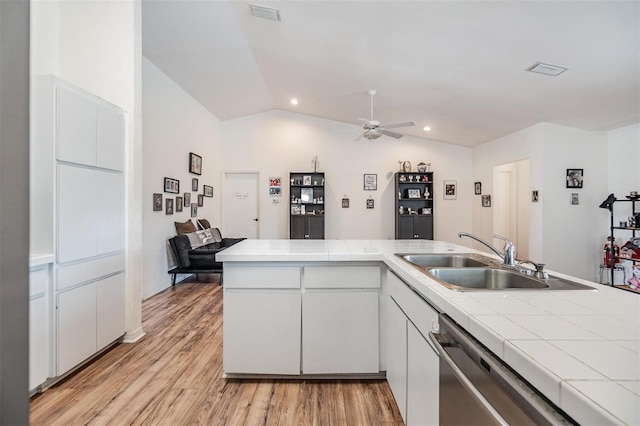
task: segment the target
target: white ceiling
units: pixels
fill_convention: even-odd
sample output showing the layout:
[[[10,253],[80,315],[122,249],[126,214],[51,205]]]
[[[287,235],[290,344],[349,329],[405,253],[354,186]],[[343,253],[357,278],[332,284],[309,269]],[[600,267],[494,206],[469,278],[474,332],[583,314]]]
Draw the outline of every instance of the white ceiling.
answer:
[[[333,1],[279,1],[257,0],[253,3],[280,9],[281,22],[252,17],[248,2],[217,0],[142,0],[143,54],[221,121],[275,109],[287,110],[357,124],[357,117],[370,118],[368,89],[376,89],[374,118],[382,122],[415,121],[416,127],[398,129],[403,133],[466,146],[475,146],[543,121],[589,130],[609,130],[640,121],[640,1],[448,1]],[[570,69],[556,78],[524,71],[538,61]],[[296,107],[288,102],[293,96],[301,101]],[[421,129],[427,124],[434,129],[428,134]]]

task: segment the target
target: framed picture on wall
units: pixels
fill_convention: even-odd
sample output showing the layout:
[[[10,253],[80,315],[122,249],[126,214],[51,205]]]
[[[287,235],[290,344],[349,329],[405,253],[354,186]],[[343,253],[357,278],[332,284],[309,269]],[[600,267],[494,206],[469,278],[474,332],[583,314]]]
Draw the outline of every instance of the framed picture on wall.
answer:
[[[165,177],[164,180],[164,192],[170,193],[174,193],[178,194],[180,191],[180,184],[179,180],[171,178]]]
[[[482,203],[482,207],[491,207],[491,196],[489,195],[482,195],[481,197]]]
[[[197,217],[197,204],[195,203],[191,203],[190,208],[191,206],[191,217]]]
[[[453,200],[457,199],[457,181],[453,180],[445,180],[444,183],[444,187],[443,198],[446,200]]]
[[[475,195],[481,195],[482,191],[481,186],[481,182],[475,182],[474,185],[474,191]]]
[[[174,208],[174,200],[171,198],[167,198],[165,201],[165,211],[166,215],[171,215],[175,212],[173,210]]]
[[[198,194],[198,207],[203,207],[204,205],[204,195],[202,194]]]
[[[175,211],[178,212],[182,212],[183,210],[183,199],[181,196],[177,196],[175,202]]]
[[[189,173],[198,174],[196,175],[201,175],[202,171],[202,157],[194,153],[189,153]]]
[[[206,197],[213,197],[213,186],[203,185],[203,195]]]
[[[162,211],[162,193],[154,193],[153,196],[153,211]]]
[[[191,193],[189,192],[185,192],[184,195],[184,205],[185,207],[189,207],[191,203],[190,201],[191,195]]]
[[[198,178],[192,178],[192,191],[198,191],[199,181],[198,183]]]
[[[567,169],[566,174],[566,188],[583,188],[583,169]]]
[[[377,190],[377,174],[364,174],[364,190],[367,191],[373,191]]]

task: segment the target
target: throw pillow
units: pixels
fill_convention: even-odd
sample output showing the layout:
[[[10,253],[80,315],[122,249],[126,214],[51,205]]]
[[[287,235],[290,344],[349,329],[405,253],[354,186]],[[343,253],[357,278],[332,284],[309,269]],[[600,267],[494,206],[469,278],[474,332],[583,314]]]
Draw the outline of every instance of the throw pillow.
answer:
[[[208,229],[212,226],[210,226],[210,222],[206,219],[197,219],[197,221],[201,229]]]
[[[177,234],[179,235],[191,233],[196,231],[196,227],[190,219],[183,223],[181,222],[174,222]]]

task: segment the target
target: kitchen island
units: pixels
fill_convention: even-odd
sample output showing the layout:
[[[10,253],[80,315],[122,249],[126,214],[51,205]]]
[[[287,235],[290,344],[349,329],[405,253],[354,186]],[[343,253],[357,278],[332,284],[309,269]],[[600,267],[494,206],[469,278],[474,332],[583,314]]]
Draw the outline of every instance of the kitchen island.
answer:
[[[518,290],[463,292],[447,289],[395,255],[399,253],[469,253],[475,250],[447,242],[420,240],[356,241],[338,240],[246,240],[220,253],[217,258],[224,262],[225,274],[224,316],[225,372],[228,359],[239,355],[227,352],[227,339],[238,334],[226,324],[236,324],[246,332],[258,324],[263,328],[248,336],[258,340],[260,352],[246,355],[264,361],[265,370],[256,369],[255,374],[320,374],[329,373],[383,374],[386,370],[386,345],[388,341],[383,324],[388,320],[385,295],[390,273],[408,286],[438,311],[448,315],[555,404],[581,424],[640,424],[640,299],[637,295],[578,279],[573,279],[596,290]],[[323,338],[345,339],[328,332],[318,323],[305,330],[298,320],[309,312],[322,313],[322,306],[336,307],[343,299],[358,310],[350,317],[348,308],[341,312],[358,324],[353,325],[363,337],[358,349],[377,345],[380,349],[375,358],[362,358],[362,365],[357,365],[359,355],[347,360],[347,365],[335,365],[330,354],[324,355],[318,364],[312,357],[317,348],[303,346],[316,339],[304,339],[305,333]],[[266,322],[274,317],[286,326],[269,336],[263,334],[271,328]],[[278,346],[278,359],[269,359],[269,346]],[[322,318],[321,321],[341,323],[341,318]],[[305,373],[307,354],[313,367]],[[298,336],[298,341],[292,342],[286,336]],[[374,277],[376,269],[380,271],[379,278]],[[376,323],[373,330],[367,321]],[[241,313],[239,306],[249,310]],[[323,282],[337,282],[327,286]],[[355,333],[352,328],[344,333]]]

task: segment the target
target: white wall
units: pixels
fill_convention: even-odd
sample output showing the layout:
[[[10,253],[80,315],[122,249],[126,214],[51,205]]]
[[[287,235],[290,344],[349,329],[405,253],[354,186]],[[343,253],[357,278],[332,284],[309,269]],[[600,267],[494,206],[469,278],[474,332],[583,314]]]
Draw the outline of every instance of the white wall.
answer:
[[[596,280],[608,229],[608,221],[602,219],[602,210],[597,207],[606,198],[608,186],[607,179],[607,136],[605,132],[590,132],[546,123],[542,124],[545,155],[542,167],[544,175],[543,213],[544,217],[543,238],[543,263],[547,263],[550,269],[591,280]],[[584,170],[583,189],[566,188],[566,169],[575,168]],[[570,205],[571,193],[579,193],[579,205]]]
[[[108,101],[126,110],[126,142],[127,156],[126,185],[127,215],[127,333],[128,337],[141,335],[141,275],[142,268],[140,252],[142,235],[140,224],[141,213],[139,201],[142,193],[141,169],[142,163],[138,148],[141,144],[138,103],[140,74],[138,65],[141,49],[140,1],[101,0],[91,1],[71,0],[57,1],[53,0],[31,2],[32,31],[31,36],[31,74],[52,74]]]
[[[606,240],[607,222],[602,220],[602,211],[597,207],[607,194],[607,134],[603,132],[590,132],[546,123],[542,123],[475,148],[473,154],[475,180],[481,180],[488,193],[492,190],[491,174],[494,166],[529,158],[530,172],[529,194],[531,190],[539,190],[539,202],[530,204],[529,256],[532,260],[547,264],[550,269],[591,280],[596,280],[601,253],[601,247]],[[484,212],[479,202],[474,202],[474,232],[487,238],[493,228],[492,212]],[[566,171],[570,168],[584,169],[584,187],[580,189],[567,189],[565,182]],[[580,205],[570,205],[570,198],[573,192],[579,193]]]
[[[471,218],[468,213],[473,195],[473,185],[471,177],[471,149],[408,136],[398,140],[382,137],[374,141],[364,139],[352,141],[361,131],[359,126],[278,110],[221,122],[224,168],[228,171],[260,170],[260,239],[286,239],[289,235],[289,193],[288,186],[289,172],[313,171],[312,159],[316,154],[320,162],[319,170],[326,173],[325,201],[326,207],[325,238],[330,239],[394,239],[394,202],[393,173],[399,170],[398,160],[410,160],[414,170],[420,161],[431,162],[435,180],[435,238],[441,240],[457,240],[457,232],[471,229]],[[277,205],[268,194],[268,178],[283,177],[283,195]],[[442,180],[458,180],[458,200],[442,200]],[[363,191],[363,176],[366,172],[378,174],[378,191]],[[345,194],[350,198],[350,209],[341,209],[341,200]],[[371,195],[375,202],[375,209],[366,210],[366,199]]]
[[[482,194],[488,194],[495,198],[493,183],[494,167],[528,159],[530,171],[528,193],[532,190],[538,190],[540,195],[540,202],[531,204],[529,210],[529,234],[528,257],[539,261],[543,258],[542,251],[543,238],[540,231],[543,227],[543,217],[542,206],[545,200],[545,192],[543,188],[543,171],[542,167],[544,151],[543,136],[543,129],[541,125],[536,125],[474,148],[473,153],[473,169],[474,181],[482,182]],[[493,208],[482,208],[480,196],[476,195],[472,204],[473,232],[488,241],[492,241],[491,234],[494,230]],[[481,245],[474,243],[473,248],[484,250]],[[501,243],[496,239],[495,244],[502,248]],[[467,245],[472,241],[466,240]],[[493,202],[500,202],[494,198]],[[517,252],[517,257],[521,257]]]
[[[144,265],[143,297],[146,298],[170,286],[169,267],[174,265],[167,249],[167,239],[176,235],[174,221],[183,222],[190,219],[190,208],[185,208],[183,212],[166,215],[164,211],[152,211],[152,193],[162,193],[164,201],[168,197],[183,196],[186,191],[192,193],[191,202],[197,202],[197,193],[202,194],[203,183],[214,187],[214,198],[205,198],[204,207],[199,207],[197,217],[208,219],[213,227],[220,227],[220,199],[221,157],[219,121],[149,61],[143,57],[143,122],[144,144],[143,238],[144,244],[142,261]],[[202,175],[189,174],[188,169],[189,152],[194,152],[202,157]],[[180,180],[180,194],[163,193],[163,184],[164,176]],[[199,191],[191,191],[192,178],[199,178]]]

